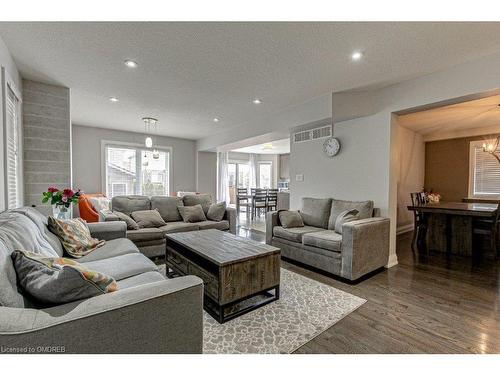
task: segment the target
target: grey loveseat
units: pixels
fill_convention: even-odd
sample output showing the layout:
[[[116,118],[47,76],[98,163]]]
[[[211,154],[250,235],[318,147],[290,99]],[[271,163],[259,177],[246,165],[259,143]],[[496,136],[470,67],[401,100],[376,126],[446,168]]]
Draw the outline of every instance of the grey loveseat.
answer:
[[[156,265],[138,251],[137,247],[125,237],[126,226],[124,222],[88,224],[93,236],[107,240],[106,244],[78,260],[94,270],[113,276],[118,282],[119,291],[75,302],[54,306],[39,306],[18,289],[15,272],[10,255],[17,248],[53,256],[63,256],[63,250],[57,237],[47,230],[47,218],[33,208],[21,208],[0,213],[0,345],[3,353],[29,353],[52,352],[81,353],[202,353],[203,319],[202,313],[203,289],[202,279],[192,276],[166,279],[159,273]]]
[[[232,208],[227,208],[223,220],[218,222],[209,220],[195,223],[187,223],[183,222],[177,208],[179,206],[189,206],[200,204],[204,207],[205,213],[212,201],[210,195],[206,194],[200,194],[196,195],[187,195],[183,197],[157,196],[148,197],[139,195],[119,196],[112,198],[112,211],[118,211],[128,215],[135,211],[148,210],[152,210],[157,209],[167,225],[157,228],[141,228],[137,230],[127,230],[127,238],[134,242],[142,253],[148,257],[165,256],[165,249],[166,243],[165,234],[170,233],[193,231],[207,229],[217,229],[230,232],[236,235],[236,210]],[[118,216],[112,213],[101,212],[101,221],[119,221]]]
[[[303,227],[285,228],[280,224],[278,212],[268,212],[266,218],[266,243],[280,248],[282,256],[353,281],[387,264],[389,252],[389,227],[390,222],[388,218],[374,217],[379,215],[379,210],[373,208],[373,201],[356,202],[331,199],[303,198],[300,213],[305,224]],[[359,220],[343,223],[341,235],[333,230],[332,225],[339,213],[352,208],[359,210]]]

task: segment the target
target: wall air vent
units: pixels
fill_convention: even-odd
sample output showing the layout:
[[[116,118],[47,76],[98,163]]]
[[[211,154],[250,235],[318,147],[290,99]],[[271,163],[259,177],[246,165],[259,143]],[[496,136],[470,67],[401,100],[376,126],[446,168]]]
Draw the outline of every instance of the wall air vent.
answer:
[[[294,143],[299,143],[318,139],[331,137],[333,133],[332,130],[332,125],[327,125],[316,128],[293,133],[293,139]]]
[[[316,128],[312,130],[312,138],[313,140],[318,139],[330,137],[332,136],[332,127],[331,125],[327,125],[322,127]]]
[[[302,131],[294,133],[293,135],[294,143],[298,143],[302,142],[309,141],[312,139],[311,136],[311,130],[305,130],[307,131]]]

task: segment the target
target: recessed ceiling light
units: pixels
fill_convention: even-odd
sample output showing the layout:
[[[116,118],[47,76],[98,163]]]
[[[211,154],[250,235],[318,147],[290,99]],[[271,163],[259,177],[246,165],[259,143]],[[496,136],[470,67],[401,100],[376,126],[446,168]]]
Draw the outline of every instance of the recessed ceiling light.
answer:
[[[125,60],[124,63],[127,67],[132,68],[136,68],[138,66],[137,62],[136,62],[132,60]]]
[[[254,104],[261,104],[262,102],[262,100],[261,99],[255,98],[253,101]]]
[[[362,52],[358,51],[352,53],[351,58],[353,61],[357,61],[361,59],[363,55]]]
[[[220,121],[219,118],[215,118],[214,117],[213,122],[217,122],[216,123]]]
[[[114,103],[119,101],[119,99],[115,97],[111,97],[108,99],[112,102],[114,102]]]

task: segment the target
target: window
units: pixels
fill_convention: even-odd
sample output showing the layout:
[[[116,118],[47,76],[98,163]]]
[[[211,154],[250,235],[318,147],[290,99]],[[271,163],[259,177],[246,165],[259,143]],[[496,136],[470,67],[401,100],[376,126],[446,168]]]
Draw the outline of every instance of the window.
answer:
[[[18,207],[22,205],[21,198],[20,175],[21,171],[20,154],[20,131],[21,127],[20,116],[20,100],[9,84],[6,84],[7,90],[5,107],[6,109],[6,163],[7,207],[9,209]]]
[[[265,189],[271,188],[271,182],[272,178],[271,173],[272,166],[271,163],[260,163],[259,166],[259,187],[262,188],[267,188]]]
[[[485,141],[475,141],[470,143],[470,157],[469,190],[469,196],[479,198],[500,198],[500,165],[495,157],[484,151],[482,146]],[[486,142],[495,142],[493,140]]]
[[[105,157],[105,183],[106,195],[111,198],[115,196],[136,194],[149,196],[156,195],[168,195],[170,190],[169,171],[170,151],[164,150],[159,150],[156,154],[151,150],[143,148],[125,145],[105,145],[104,149]]]

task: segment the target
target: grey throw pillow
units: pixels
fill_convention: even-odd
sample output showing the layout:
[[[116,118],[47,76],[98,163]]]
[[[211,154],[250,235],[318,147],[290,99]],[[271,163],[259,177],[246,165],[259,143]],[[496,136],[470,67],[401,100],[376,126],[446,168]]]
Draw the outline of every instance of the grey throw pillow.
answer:
[[[198,204],[202,206],[205,216],[206,215],[211,204],[212,204],[212,200],[211,195],[207,194],[196,194],[194,195],[184,195],[183,200],[184,206],[193,206],[198,205]]]
[[[202,206],[199,203],[198,205],[190,206],[179,206],[178,208],[179,212],[182,217],[184,222],[189,223],[193,223],[202,221],[206,221],[206,217],[203,210]]]
[[[359,211],[355,209],[349,209],[351,210],[346,210],[342,212],[337,216],[335,224],[335,232],[342,234],[342,228],[343,224],[349,222],[357,220],[359,220]]]
[[[216,221],[218,222],[222,220],[225,214],[226,210],[226,202],[221,202],[216,204],[212,204],[209,208],[206,216],[208,220]]]
[[[117,284],[114,278],[89,269],[85,266],[71,259],[54,257],[47,257],[40,254],[16,250],[11,255],[19,285],[26,293],[32,297],[34,301],[42,307],[48,305],[61,304],[84,299],[118,290]]]
[[[139,228],[156,228],[164,226],[167,224],[163,219],[156,208],[155,210],[148,210],[138,211],[132,212],[131,216],[136,222]]]
[[[370,200],[366,201],[348,201],[344,200],[332,199],[331,211],[328,223],[328,229],[335,230],[335,223],[338,215],[343,212],[347,210],[354,209],[358,210],[358,220],[369,218],[373,216],[374,202]]]
[[[116,211],[116,212],[113,213],[118,217],[120,221],[124,221],[127,225],[127,229],[130,230],[138,230],[139,228],[138,224],[129,216],[121,212]]]
[[[293,211],[285,210],[283,211],[279,211],[278,215],[282,227],[284,228],[288,228],[303,227],[304,223],[301,214],[297,211]]]

